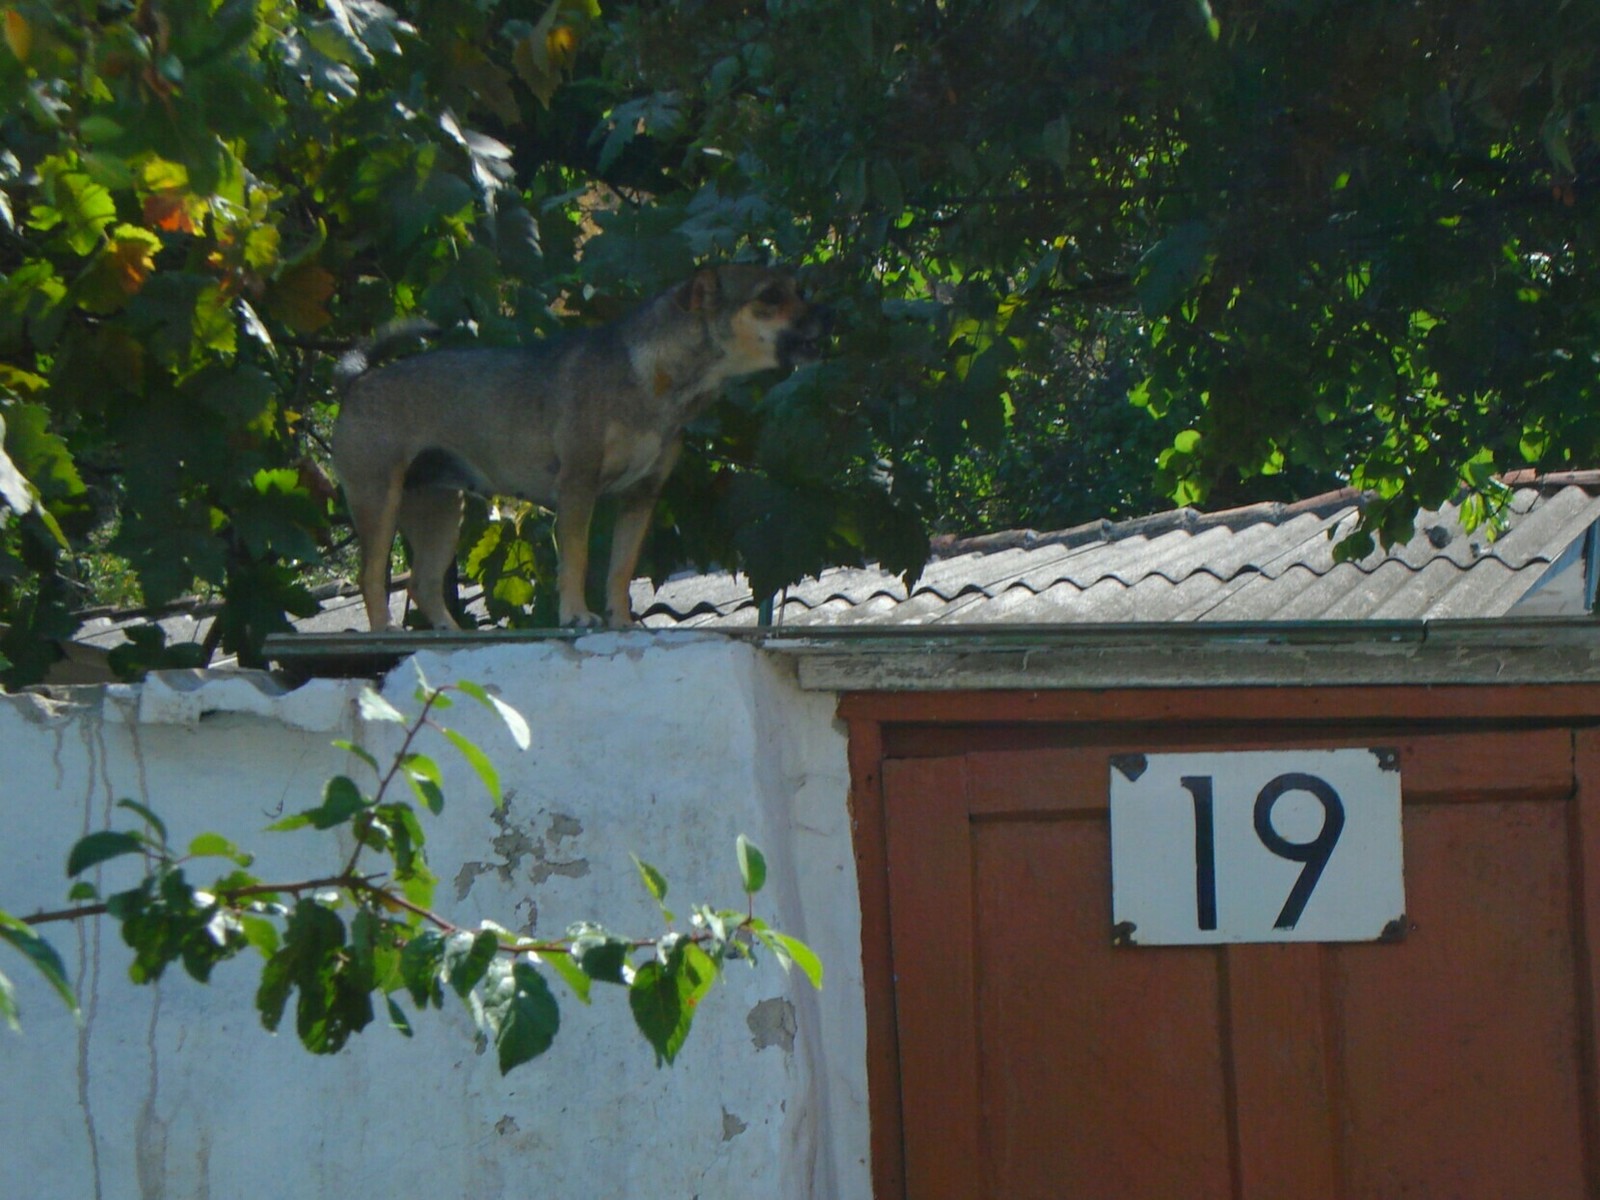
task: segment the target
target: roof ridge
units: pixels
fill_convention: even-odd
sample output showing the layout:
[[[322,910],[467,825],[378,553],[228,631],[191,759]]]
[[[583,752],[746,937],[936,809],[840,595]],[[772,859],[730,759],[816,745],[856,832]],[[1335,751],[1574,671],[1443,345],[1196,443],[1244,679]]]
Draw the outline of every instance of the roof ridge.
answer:
[[[1524,468],[1500,473],[1497,478],[1503,485],[1514,488],[1535,488],[1546,492],[1574,486],[1589,490],[1600,490],[1600,469],[1578,469],[1566,471],[1541,473],[1535,468]]]
[[[1187,506],[1118,520],[1101,518],[1056,531],[1017,529],[967,536],[944,534],[932,539],[931,559],[940,560],[970,553],[988,553],[1010,549],[1034,549],[1055,544],[1071,548],[1096,541],[1113,541],[1132,536],[1151,536],[1179,530],[1197,531],[1217,527],[1240,529],[1263,519],[1279,523],[1307,513],[1325,517],[1345,506],[1363,508],[1377,497],[1377,492],[1348,486],[1295,501],[1264,501],[1207,512]],[[1549,472],[1523,468],[1499,473],[1495,478],[1506,487],[1552,492],[1573,486],[1600,493],[1600,468]],[[1447,506],[1460,504],[1460,493],[1443,503]]]

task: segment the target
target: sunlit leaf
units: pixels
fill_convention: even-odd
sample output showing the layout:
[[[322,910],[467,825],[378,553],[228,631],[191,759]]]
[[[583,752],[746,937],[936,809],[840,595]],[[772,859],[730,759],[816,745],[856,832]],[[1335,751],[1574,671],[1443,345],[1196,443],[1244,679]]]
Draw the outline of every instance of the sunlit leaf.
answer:
[[[766,881],[767,869],[765,858],[761,852],[745,835],[739,834],[736,840],[736,851],[744,889],[750,896],[760,892]]]
[[[191,840],[188,850],[189,857],[224,857],[243,867],[248,867],[253,861],[253,856],[240,850],[233,842],[217,833],[207,832],[198,835]]]
[[[667,896],[668,886],[667,881],[658,870],[633,854],[633,859],[646,889],[658,904],[663,904]]]
[[[812,949],[805,943],[789,935],[774,932],[770,935],[783,947],[792,962],[800,968],[814,988],[821,990],[824,971],[821,961]]]
[[[358,710],[362,719],[369,721],[384,721],[401,724],[407,723],[405,716],[376,691],[369,688],[362,690],[358,697]]]
[[[531,742],[531,733],[526,721],[520,712],[475,682],[463,680],[456,683],[456,687],[496,713],[505,724],[519,750],[527,751]]]
[[[482,781],[496,809],[503,808],[504,801],[497,770],[487,756],[477,746],[458,731],[444,728],[443,733],[457,748]]]

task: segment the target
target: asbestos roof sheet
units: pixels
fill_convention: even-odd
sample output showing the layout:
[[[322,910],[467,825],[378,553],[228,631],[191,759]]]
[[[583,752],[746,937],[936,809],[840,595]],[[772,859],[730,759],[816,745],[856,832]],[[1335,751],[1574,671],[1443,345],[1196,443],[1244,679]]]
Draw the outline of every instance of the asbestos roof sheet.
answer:
[[[940,629],[1222,622],[1402,621],[1587,615],[1594,605],[1595,531],[1600,528],[1600,471],[1508,479],[1513,487],[1500,532],[1464,529],[1456,505],[1420,513],[1408,541],[1354,562],[1335,562],[1334,545],[1354,525],[1367,498],[1349,489],[1293,504],[1263,504],[1213,513],[1182,509],[1116,523],[1098,522],[1055,532],[1013,531],[942,542],[909,593],[900,578],[874,566],[832,569],[787,589],[774,603],[773,624],[787,630]],[[646,579],[633,583],[632,606],[647,628],[753,630],[760,624],[758,603],[743,576],[729,572],[682,573],[655,590]],[[128,626],[155,619],[172,643],[204,640],[216,606],[186,605],[166,613],[101,613],[83,627],[51,681],[68,683],[107,679],[106,653],[126,640]],[[319,613],[296,621],[296,634],[313,637],[366,628],[361,602],[348,588],[327,587]],[[398,623],[407,604],[403,588],[391,595],[392,616]],[[462,599],[481,616],[482,600],[474,587]]]
[[[775,602],[773,621],[778,626],[1061,624],[1092,622],[1411,620],[1500,617],[1516,612],[1576,616],[1592,605],[1590,537],[1600,519],[1600,471],[1516,481],[1499,529],[1466,529],[1456,504],[1418,514],[1411,539],[1352,563],[1335,561],[1336,541],[1353,529],[1368,498],[1349,489],[1293,504],[1262,504],[1210,514],[1184,509],[1118,523],[1101,522],[1053,533],[1019,531],[945,543],[908,593],[901,578],[873,567],[835,569],[789,588]],[[675,576],[658,589],[637,580],[632,599],[646,626],[656,628],[733,628],[756,625],[758,608],[745,579],[733,573]]]

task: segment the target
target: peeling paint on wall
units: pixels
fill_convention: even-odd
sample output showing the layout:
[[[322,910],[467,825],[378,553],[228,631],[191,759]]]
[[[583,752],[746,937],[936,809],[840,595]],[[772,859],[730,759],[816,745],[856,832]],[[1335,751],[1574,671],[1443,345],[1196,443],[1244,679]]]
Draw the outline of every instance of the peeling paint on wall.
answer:
[[[752,1034],[752,1043],[758,1051],[776,1045],[786,1054],[792,1053],[798,1028],[794,1006],[787,998],[778,997],[760,1001],[747,1015],[746,1022]]]
[[[543,833],[538,832],[537,820],[525,827],[514,823],[515,794],[507,793],[503,808],[492,813],[491,818],[500,831],[489,843],[501,859],[497,862],[476,860],[464,862],[453,879],[457,902],[467,899],[478,877],[492,873],[504,884],[527,883],[537,888],[553,877],[582,878],[590,873],[590,863],[585,857],[563,857],[562,841],[576,838],[583,833],[583,825],[577,818],[561,813],[546,813]],[[518,933],[534,934],[538,916],[538,903],[531,895],[517,901],[517,908],[528,915]]]

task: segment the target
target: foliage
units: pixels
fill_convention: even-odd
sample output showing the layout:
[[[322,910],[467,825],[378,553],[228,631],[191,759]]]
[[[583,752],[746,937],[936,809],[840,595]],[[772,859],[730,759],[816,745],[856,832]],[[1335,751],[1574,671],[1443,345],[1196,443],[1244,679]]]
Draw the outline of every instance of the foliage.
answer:
[[[436,717],[452,705],[452,694],[465,695],[496,712],[521,750],[529,745],[529,729],[520,714],[478,684],[465,680],[435,688],[422,682],[414,693],[420,711],[410,720],[370,689],[360,699],[364,719],[404,726],[402,744],[387,766],[353,742],[334,743],[365,764],[377,785],[369,793],[347,775],[330,778],[318,805],[278,820],[269,831],[348,831],[356,845],[337,872],[321,878],[269,883],[249,873],[254,857],[218,833],[200,832],[181,849],[158,814],[132,799],[117,804],[140,819],[139,828],[90,832],[72,846],[66,863],[72,907],[19,919],[0,910],[0,939],[22,952],[75,1013],[77,1006],[64,963],[36,927],[105,916],[117,922],[133,956],[128,975],[137,984],[153,983],[174,962],[203,984],[216,966],[252,948],[265,960],[255,1002],[264,1028],[275,1033],[291,1010],[295,1035],[312,1053],[333,1054],[374,1021],[380,998],[391,1026],[409,1038],[412,1023],[396,997],[409,997],[416,1011],[442,1007],[452,993],[472,1014],[483,1046],[493,1045],[502,1074],[546,1052],[559,1030],[561,1013],[548,977],[553,975],[585,1005],[596,982],[623,987],[637,1025],[662,1065],[680,1052],[699,1003],[730,961],[754,962],[758,947],[820,988],[823,968],[810,948],[754,916],[753,901],[767,879],[762,852],[741,835],[735,848],[747,905],[741,910],[694,906],[690,932],[674,931],[665,878],[641,861],[638,870],[668,929],[655,939],[624,938],[591,921],[574,924],[562,940],[522,938],[487,920],[474,930],[459,926],[430,909],[436,878],[427,867],[420,807],[436,817],[445,806],[439,764],[413,747],[424,727],[435,731],[456,747],[479,777],[497,808],[503,803],[498,771],[480,747]],[[136,855],[145,873],[133,887],[103,896],[84,876],[106,862]],[[0,1017],[18,1027],[14,984],[0,973]],[[189,880],[196,863],[222,859],[225,872],[204,887]],[[380,872],[362,866],[370,854],[388,860]],[[393,795],[399,782],[417,803]]]
[[[1513,466],[1574,467],[1600,463],[1595,386],[1600,9],[1563,0],[1249,0],[1168,4],[950,0],[477,0],[6,0],[0,76],[0,407],[8,459],[0,463],[0,618],[13,681],[36,677],[76,621],[99,527],[154,605],[198,585],[225,600],[217,643],[246,657],[310,601],[304,585],[328,544],[331,495],[316,468],[329,409],[326,352],[398,315],[420,314],[484,341],[508,342],[607,317],[706,258],[768,255],[804,264],[840,315],[839,354],[788,379],[744,386],[692,431],[696,447],[671,482],[646,562],[659,574],[685,561],[740,563],[762,594],[831,563],[871,556],[898,572],[919,570],[930,525],[1065,512],[1100,493],[1123,504],[1232,502],[1346,481],[1377,491],[1370,533],[1407,532],[1411,513]],[[524,513],[478,520],[464,557],[501,619],[541,620],[550,555],[542,521]],[[1048,441],[1080,442],[1085,425],[1126,432],[1114,457],[1059,460]],[[1101,421],[1125,395],[1137,411]]]

